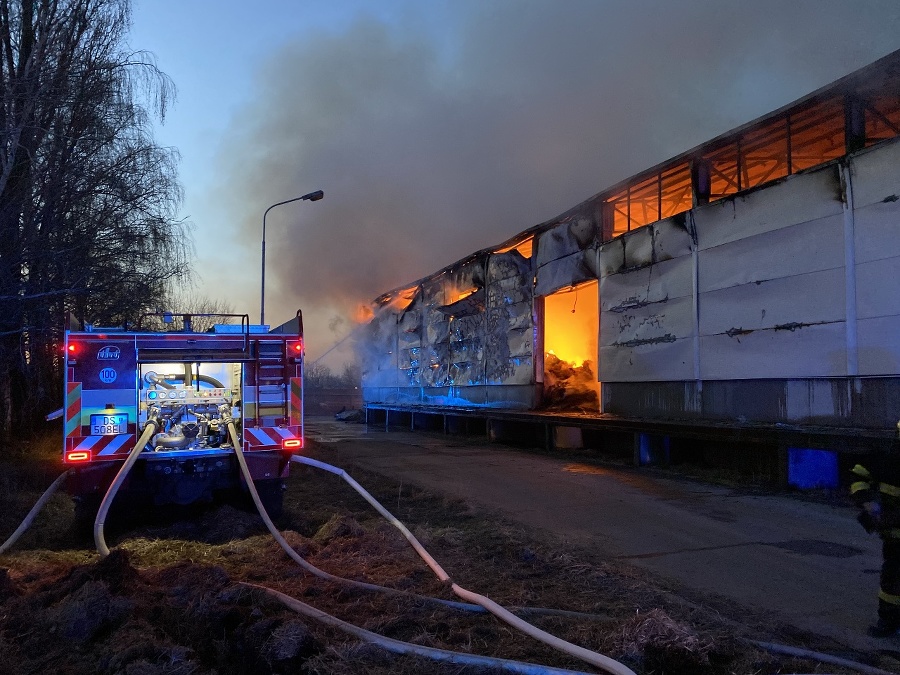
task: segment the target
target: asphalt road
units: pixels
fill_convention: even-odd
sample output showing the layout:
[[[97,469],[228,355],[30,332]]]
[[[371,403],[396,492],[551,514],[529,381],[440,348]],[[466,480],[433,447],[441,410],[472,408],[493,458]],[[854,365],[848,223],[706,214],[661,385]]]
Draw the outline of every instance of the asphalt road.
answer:
[[[633,469],[601,467],[451,436],[383,430],[321,418],[307,419],[307,437],[321,443],[323,460],[345,467],[350,463],[440,493],[457,497],[531,527],[541,528],[594,548],[607,558],[624,560],[699,591],[716,594],[740,605],[773,612],[787,623],[864,651],[893,646],[866,636],[864,631],[875,620],[880,564],[880,540],[863,532],[852,509],[807,501],[787,496],[762,495],[681,479],[663,478]]]

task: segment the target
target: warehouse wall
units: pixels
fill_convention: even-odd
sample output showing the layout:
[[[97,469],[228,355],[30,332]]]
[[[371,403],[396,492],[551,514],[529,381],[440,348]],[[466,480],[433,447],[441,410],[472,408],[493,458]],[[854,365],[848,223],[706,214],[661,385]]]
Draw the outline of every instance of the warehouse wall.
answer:
[[[810,422],[856,426],[893,426],[900,411],[896,377],[900,368],[900,201],[900,145],[895,141],[852,155],[844,161],[790,177],[749,193],[698,207],[680,217],[656,223],[604,244],[600,249],[600,368],[605,412],[639,416]]]
[[[531,260],[513,250],[503,253],[482,252],[422,282],[408,302],[397,302],[397,298],[388,298],[377,311],[356,348],[362,357],[364,397],[368,402],[467,406],[471,405],[526,409],[535,408],[539,402],[534,373],[533,288]]]

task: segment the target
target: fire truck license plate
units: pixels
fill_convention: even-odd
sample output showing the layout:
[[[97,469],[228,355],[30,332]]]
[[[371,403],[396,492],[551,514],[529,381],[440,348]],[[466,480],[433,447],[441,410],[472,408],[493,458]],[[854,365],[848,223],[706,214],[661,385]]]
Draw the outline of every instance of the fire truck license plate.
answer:
[[[115,413],[113,414],[92,414],[90,417],[90,435],[114,435],[127,433],[127,427],[128,417],[127,413]]]

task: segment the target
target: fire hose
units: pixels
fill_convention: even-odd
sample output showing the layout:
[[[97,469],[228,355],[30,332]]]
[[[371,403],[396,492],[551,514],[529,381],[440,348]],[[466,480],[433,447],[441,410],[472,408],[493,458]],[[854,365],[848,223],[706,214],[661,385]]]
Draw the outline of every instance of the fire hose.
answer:
[[[106,544],[104,536],[104,527],[105,519],[114,498],[135,462],[158,428],[158,411],[153,407],[148,412],[148,421],[141,436],[116,475],[113,481],[104,496],[95,519],[93,532],[96,549],[102,558],[109,555],[110,551]]]
[[[243,586],[264,592],[294,611],[339,629],[372,644],[377,645],[393,653],[414,655],[464,666],[476,666],[501,669],[524,675],[588,675],[581,672],[498,658],[474,655],[462,652],[433,648],[392,639],[345,622],[285,594],[265,586],[245,582],[241,582]]]
[[[575,672],[520,662],[423,647],[387,638],[346,623],[271,588],[245,583],[248,587],[260,589],[294,610],[332,625],[396,653],[412,654],[463,665],[481,665],[535,675]],[[292,457],[293,461],[325,470],[342,477],[380,513],[399,529],[431,568],[443,581],[451,583],[451,588],[462,597],[486,601],[481,604],[494,614],[496,609],[511,616],[513,620],[548,636],[556,641],[602,658],[608,658],[549,635],[516,617],[489,599],[457,586],[415,538],[409,530],[342,469],[304,457]],[[232,419],[228,416],[227,425],[241,469],[254,502],[268,529],[290,557],[316,576],[365,588],[412,596],[422,600],[432,600],[463,610],[480,606],[427,597],[334,576],[315,567],[299,556],[277,530],[263,507],[250,475]],[[158,427],[157,417],[151,416],[140,439],[120,469],[103,499],[95,521],[94,536],[98,552],[103,558],[110,553],[102,534],[105,517],[117,492],[131,468]],[[751,644],[767,651],[839,665],[863,673],[886,675],[888,671],[824,653],[777,644],[747,640]],[[31,525],[38,514],[63,483],[68,475],[68,470],[56,478],[38,500],[15,531],[0,547],[0,554],[7,552]],[[614,670],[599,666],[611,673],[636,675],[625,666],[609,658],[620,669]],[[564,615],[587,615],[559,610],[543,610]]]
[[[12,547],[21,536],[31,525],[36,516],[43,508],[47,502],[63,483],[68,475],[68,470],[59,476],[48,488],[42,495],[29,512],[19,526],[13,533],[0,547],[0,555]]]
[[[463,588],[456,584],[437,562],[427,552],[409,530],[341,469],[317,462],[313,465],[343,476],[371,504],[396,527],[400,527],[405,537],[442,582],[449,584],[454,593],[465,600],[480,605],[499,618],[520,631],[558,650],[596,666],[613,675],[635,675],[634,671],[613,659],[574,644],[552,635],[514,615],[508,610],[486,597]],[[291,558],[300,563],[306,569],[312,566],[297,554],[280,533],[266,512],[253,483],[230,412],[225,410],[223,417],[232,440],[237,458],[252,498],[269,531]],[[303,463],[306,458],[294,457],[295,461]]]

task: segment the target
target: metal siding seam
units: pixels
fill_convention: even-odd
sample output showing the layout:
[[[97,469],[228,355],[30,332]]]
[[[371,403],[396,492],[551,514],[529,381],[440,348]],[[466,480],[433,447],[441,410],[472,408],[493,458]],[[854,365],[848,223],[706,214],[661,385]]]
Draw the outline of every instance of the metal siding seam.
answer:
[[[699,412],[701,407],[702,384],[700,362],[700,319],[699,296],[699,264],[698,239],[693,209],[687,213],[690,220],[690,232],[692,240],[691,251],[692,286],[693,338],[693,354],[694,358],[693,371],[696,388],[693,402],[695,411]]]
[[[841,163],[840,168],[840,177],[843,190],[843,198],[842,202],[844,223],[845,269],[846,289],[845,293],[846,309],[846,354],[847,376],[854,377],[859,375],[858,352],[856,278],[855,226],[852,183],[852,179],[850,165]]]

